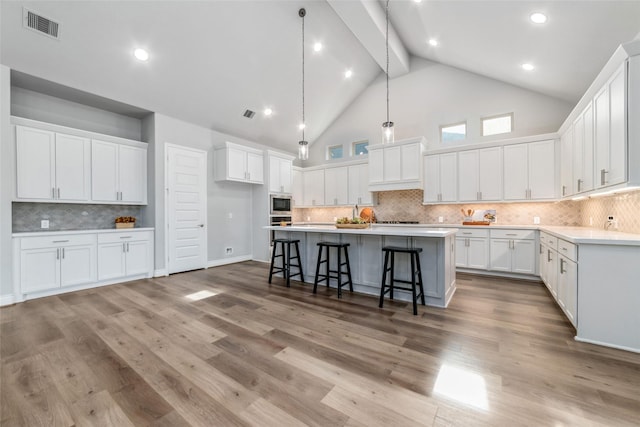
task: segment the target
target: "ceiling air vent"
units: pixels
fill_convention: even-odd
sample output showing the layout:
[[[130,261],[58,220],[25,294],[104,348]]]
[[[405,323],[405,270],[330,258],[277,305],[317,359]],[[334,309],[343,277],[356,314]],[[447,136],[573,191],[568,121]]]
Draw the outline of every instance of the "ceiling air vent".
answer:
[[[243,116],[250,119],[254,117],[255,113],[254,111],[247,109],[243,114]]]
[[[55,39],[59,39],[59,23],[37,14],[23,7],[23,23],[25,27],[38,32],[39,33],[50,37]]]

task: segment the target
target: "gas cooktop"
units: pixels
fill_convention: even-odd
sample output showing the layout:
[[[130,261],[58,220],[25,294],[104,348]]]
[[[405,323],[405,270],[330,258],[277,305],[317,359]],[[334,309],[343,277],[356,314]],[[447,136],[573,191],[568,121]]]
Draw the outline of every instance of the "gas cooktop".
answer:
[[[387,220],[385,221],[377,221],[378,224],[419,224],[419,221],[409,221],[391,220]]]

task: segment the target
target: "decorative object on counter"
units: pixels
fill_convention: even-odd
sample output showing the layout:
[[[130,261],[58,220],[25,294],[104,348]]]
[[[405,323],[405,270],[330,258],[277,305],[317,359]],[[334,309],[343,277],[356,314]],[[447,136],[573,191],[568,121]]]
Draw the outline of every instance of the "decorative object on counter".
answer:
[[[460,209],[464,217],[462,225],[489,225],[494,222],[496,222],[496,210],[480,210],[476,211],[472,209],[466,209],[468,210]]]
[[[389,0],[387,0],[385,9],[386,13],[386,31],[385,36],[386,58],[386,121],[382,125],[382,143],[387,144],[394,143],[394,123],[390,121],[389,116],[389,35],[388,37],[389,29]]]
[[[308,141],[305,140],[305,125],[306,127],[305,118],[305,59],[304,52],[305,54],[304,44],[305,40],[304,33],[304,19],[306,15],[306,11],[304,8],[300,8],[298,13],[302,20],[302,123],[300,124],[300,128],[302,131],[302,139],[297,143],[299,144],[298,151],[298,158],[301,160],[307,160],[309,155],[309,150]]]
[[[359,215],[361,219],[362,219],[366,222],[370,223],[374,223],[376,222],[376,218],[374,212],[372,208],[367,207],[362,209]]]
[[[336,225],[335,223],[336,228],[345,229],[364,229],[369,227],[369,223],[365,222],[362,218],[353,218],[349,219],[348,217],[342,217],[337,220]]]
[[[120,216],[122,217],[117,217],[115,220],[115,224],[117,229],[126,228],[134,228],[136,220],[136,218],[135,217],[127,216]]]

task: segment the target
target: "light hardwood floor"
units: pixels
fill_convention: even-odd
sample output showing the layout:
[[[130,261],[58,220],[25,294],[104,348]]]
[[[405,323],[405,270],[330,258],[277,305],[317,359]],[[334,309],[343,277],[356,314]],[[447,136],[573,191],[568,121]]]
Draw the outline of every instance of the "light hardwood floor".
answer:
[[[459,274],[457,293],[448,309],[419,307],[419,316],[413,316],[407,302],[386,302],[384,310],[377,307],[377,298],[345,292],[339,301],[335,289],[320,288],[318,295],[311,294],[311,286],[294,282],[288,290],[279,278],[267,284],[268,266],[254,261],[34,300],[0,309],[1,403],[0,423],[4,426],[66,426],[79,425],[128,426],[219,426],[242,425],[269,426],[414,426],[528,425],[538,426],[640,425],[640,355],[574,342],[572,329],[541,284]]]

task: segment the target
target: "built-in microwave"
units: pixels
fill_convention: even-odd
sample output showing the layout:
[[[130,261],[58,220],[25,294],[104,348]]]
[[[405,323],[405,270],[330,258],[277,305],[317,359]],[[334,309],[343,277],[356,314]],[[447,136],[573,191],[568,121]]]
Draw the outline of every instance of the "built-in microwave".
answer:
[[[291,215],[291,200],[292,202],[291,196],[271,195],[270,198],[270,215]]]

